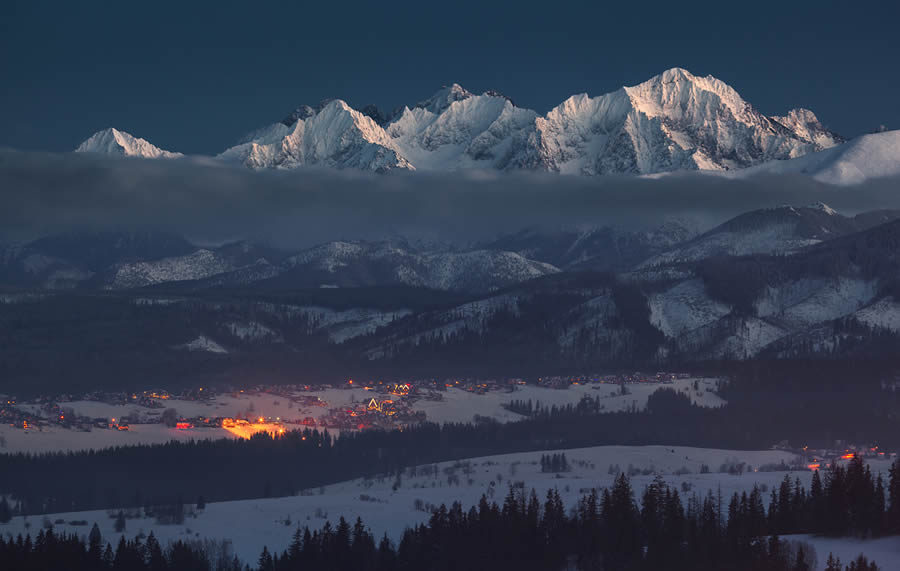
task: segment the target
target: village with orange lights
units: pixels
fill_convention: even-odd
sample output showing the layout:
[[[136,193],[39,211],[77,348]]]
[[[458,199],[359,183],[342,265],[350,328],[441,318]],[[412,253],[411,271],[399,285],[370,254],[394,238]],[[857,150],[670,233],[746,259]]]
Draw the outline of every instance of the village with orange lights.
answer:
[[[541,377],[530,384],[521,379],[433,379],[390,382],[348,380],[342,384],[263,385],[225,390],[200,387],[175,393],[160,389],[129,393],[93,393],[82,395],[61,395],[20,400],[8,395],[0,398],[0,448],[15,451],[17,442],[26,442],[30,446],[44,442],[48,450],[91,449],[119,443],[161,443],[173,440],[212,439],[226,437],[249,439],[260,432],[275,437],[297,430],[326,430],[333,434],[351,431],[402,429],[426,422],[514,421],[525,417],[513,412],[512,402],[526,400],[560,406],[606,391],[610,412],[634,409],[659,387],[674,387],[691,395],[696,404],[715,407],[724,403],[715,396],[716,379],[697,379],[687,374],[634,372],[630,374]],[[836,462],[847,461],[855,455],[884,460],[897,458],[897,451],[880,449],[877,444],[835,441],[832,447],[815,449],[786,442],[773,443],[772,448],[797,454],[798,464],[811,471]]]

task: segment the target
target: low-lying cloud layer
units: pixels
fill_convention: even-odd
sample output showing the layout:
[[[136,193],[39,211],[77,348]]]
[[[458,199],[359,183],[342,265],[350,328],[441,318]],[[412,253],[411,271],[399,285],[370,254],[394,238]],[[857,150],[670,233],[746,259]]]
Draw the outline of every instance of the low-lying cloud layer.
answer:
[[[0,151],[0,241],[25,240],[53,233],[76,230],[161,230],[181,233],[198,240],[214,242],[246,237],[269,240],[280,245],[302,246],[333,239],[357,239],[400,235],[452,240],[464,244],[533,226],[550,228],[589,225],[652,226],[671,216],[695,218],[708,227],[744,211],[783,204],[804,205],[821,200],[845,214],[883,208],[900,208],[900,179],[873,180],[855,187],[832,187],[798,176],[730,180],[702,174],[671,175],[653,179],[629,177],[575,177],[533,173],[462,172],[453,174],[395,173],[384,175],[317,169],[277,172],[254,172],[201,159],[163,160],[129,159],[101,156]]]

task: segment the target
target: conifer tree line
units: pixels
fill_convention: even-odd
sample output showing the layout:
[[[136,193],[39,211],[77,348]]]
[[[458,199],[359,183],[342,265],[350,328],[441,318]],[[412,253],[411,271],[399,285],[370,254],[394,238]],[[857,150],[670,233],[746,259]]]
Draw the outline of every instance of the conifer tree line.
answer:
[[[720,494],[692,495],[685,500],[659,476],[636,498],[629,478],[620,472],[611,487],[586,494],[568,511],[556,489],[549,490],[544,498],[512,486],[501,505],[484,497],[467,511],[459,503],[434,509],[428,522],[407,529],[396,544],[386,537],[377,540],[359,518],[352,527],[344,518],[315,530],[298,528],[289,547],[280,553],[265,547],[256,563],[258,571],[299,571],[325,569],[338,571],[499,570],[533,571],[574,567],[584,571],[622,570],[626,571],[663,570],[810,571],[816,567],[815,553],[804,544],[781,539],[782,534],[799,533],[869,536],[880,534],[900,534],[900,460],[893,465],[887,487],[856,458],[846,467],[831,467],[822,476],[816,472],[809,490],[787,477],[771,495],[768,511],[760,488],[732,496],[726,505]],[[87,540],[42,530],[33,543],[30,538],[0,539],[0,568],[30,570],[57,568],[91,571],[148,570],[200,570],[235,571],[242,568],[227,550],[179,542],[163,550],[152,535],[145,541],[120,539],[114,551],[109,543],[104,550],[96,526]],[[877,571],[875,564],[860,556],[845,567],[829,554],[828,571]]]
[[[541,471],[544,473],[559,473],[571,471],[571,467],[564,453],[554,453],[552,454],[545,454],[541,456]]]
[[[40,571],[55,570],[78,571],[248,571],[248,567],[240,562],[231,552],[229,545],[212,541],[175,541],[164,548],[152,533],[145,538],[137,537],[128,541],[124,535],[120,535],[115,548],[110,542],[104,543],[96,523],[87,538],[73,534],[57,533],[52,529],[41,529],[32,541],[31,535],[13,538],[0,536],[0,569],[15,571]]]

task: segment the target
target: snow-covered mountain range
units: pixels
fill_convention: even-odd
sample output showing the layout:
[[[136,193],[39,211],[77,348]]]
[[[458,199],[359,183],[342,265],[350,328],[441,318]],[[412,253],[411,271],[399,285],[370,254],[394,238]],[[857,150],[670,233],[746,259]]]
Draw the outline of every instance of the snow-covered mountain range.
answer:
[[[370,111],[374,119],[335,99],[314,107],[303,106],[283,121],[250,136],[247,141],[220,154],[220,159],[236,161],[253,168],[267,167],[286,168],[306,163],[380,170],[396,168],[427,170],[453,170],[465,168],[524,169],[592,175],[613,173],[648,174],[678,170],[727,170],[755,165],[768,160],[793,158],[836,145],[842,139],[824,128],[812,112],[799,108],[782,117],[767,117],[758,112],[732,88],[712,77],[698,77],[677,67],[636,86],[593,98],[584,94],[573,96],[543,116],[532,110],[517,107],[509,98],[491,91],[476,95],[455,84],[442,89],[430,98],[387,115]]]
[[[827,129],[809,109],[792,109],[782,116],[764,116],[727,84],[711,76],[700,77],[675,67],[640,84],[595,97],[582,94],[572,96],[545,114],[516,106],[510,98],[491,90],[477,95],[454,83],[417,103],[386,113],[370,105],[358,111],[340,99],[326,100],[314,106],[302,105],[282,120],[255,131],[218,155],[219,160],[256,169],[288,169],[312,165],[380,172],[395,170],[452,171],[462,169],[528,170],[588,175],[617,174],[651,174],[687,170],[731,171],[774,161],[790,160],[840,145],[844,139]],[[174,155],[119,131],[107,130],[94,135],[77,149],[157,158]]]
[[[225,287],[251,286],[266,290],[335,287],[403,285],[445,290],[476,292],[490,291],[560,271],[553,264],[529,259],[519,253],[497,249],[431,250],[415,247],[403,242],[333,241],[294,253],[284,252],[246,242],[239,242],[211,248],[195,246],[180,238],[164,234],[135,234],[119,233],[106,235],[86,234],[69,234],[44,238],[27,244],[0,249],[0,285],[54,290],[81,289],[123,290],[168,284],[191,290]]]
[[[710,359],[744,359],[759,355],[797,355],[856,351],[864,347],[894,351],[900,330],[900,212],[883,210],[847,217],[821,203],[808,206],[785,206],[744,213],[700,235],[673,224],[641,233],[598,229],[575,232],[523,232],[461,250],[442,245],[412,245],[400,238],[386,242],[338,241],[289,252],[247,242],[201,247],[175,236],[160,234],[67,234],[0,249],[0,302],[11,315],[69,315],[70,304],[77,299],[86,321],[78,335],[101,335],[105,341],[110,315],[133,314],[132,305],[140,306],[145,317],[163,314],[173,329],[156,331],[157,351],[227,353],[233,357],[259,350],[290,352],[300,347],[362,360],[389,364],[428,355],[428,362],[461,362],[474,354],[544,365],[560,356],[586,362],[637,359],[648,364]],[[41,338],[28,347],[43,347]]]

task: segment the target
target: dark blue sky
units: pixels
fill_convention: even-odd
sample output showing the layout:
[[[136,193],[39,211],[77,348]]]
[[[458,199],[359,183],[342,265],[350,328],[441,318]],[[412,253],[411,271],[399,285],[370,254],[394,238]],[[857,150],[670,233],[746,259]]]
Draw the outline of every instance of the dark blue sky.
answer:
[[[882,125],[900,129],[900,3],[882,1],[676,2],[463,2],[377,2],[157,1],[152,2],[4,0],[0,10],[0,146],[51,151],[69,150],[95,131],[113,125],[168,149],[189,153],[216,154],[246,132],[275,121],[301,103],[313,103],[325,97],[340,97],[357,107],[371,102],[387,109],[424,98],[444,84],[456,82],[473,91],[500,90],[521,105],[544,112],[573,93],[599,94],[641,81],[676,65],[701,75],[712,74],[730,84],[765,114],[778,114],[798,105],[810,108],[830,127],[851,137]]]

